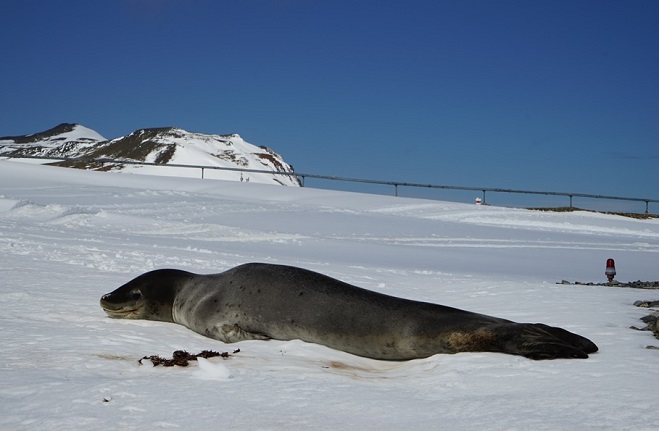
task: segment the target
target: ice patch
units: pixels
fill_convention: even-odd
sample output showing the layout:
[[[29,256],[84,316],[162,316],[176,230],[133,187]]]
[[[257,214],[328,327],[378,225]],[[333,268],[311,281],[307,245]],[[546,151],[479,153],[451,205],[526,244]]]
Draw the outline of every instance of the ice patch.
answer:
[[[193,372],[193,377],[204,380],[226,380],[232,378],[232,374],[228,367],[227,367],[222,363],[213,361],[201,357],[197,358],[198,366]]]

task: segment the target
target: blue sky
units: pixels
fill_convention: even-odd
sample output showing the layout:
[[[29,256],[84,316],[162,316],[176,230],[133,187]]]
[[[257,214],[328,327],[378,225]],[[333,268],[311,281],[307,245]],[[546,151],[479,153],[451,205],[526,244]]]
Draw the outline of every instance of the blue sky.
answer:
[[[112,139],[140,128],[170,126],[206,133],[238,133],[251,143],[272,147],[300,172],[423,183],[591,193],[659,199],[659,1],[649,0],[579,0],[341,1],[221,1],[186,0],[58,1],[4,0],[1,7],[0,46],[1,57],[0,136],[39,132],[63,122],[81,123]]]

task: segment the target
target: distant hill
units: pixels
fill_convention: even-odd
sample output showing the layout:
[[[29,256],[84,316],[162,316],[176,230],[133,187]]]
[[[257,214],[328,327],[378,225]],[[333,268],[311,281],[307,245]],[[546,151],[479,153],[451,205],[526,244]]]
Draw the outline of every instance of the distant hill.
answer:
[[[200,177],[200,169],[156,166],[146,166],[121,163],[121,161],[132,161],[165,164],[211,166],[285,172],[294,172],[293,168],[277,153],[266,147],[259,147],[247,142],[237,134],[219,135],[196,133],[173,127],[141,129],[126,136],[108,140],[95,131],[78,124],[64,123],[46,131],[28,135],[0,137],[0,156],[100,159],[114,159],[120,162],[92,163],[85,161],[55,161],[47,164],[84,169],[171,176]],[[292,186],[301,186],[296,176],[262,173],[247,173],[205,169],[204,178],[247,181]]]

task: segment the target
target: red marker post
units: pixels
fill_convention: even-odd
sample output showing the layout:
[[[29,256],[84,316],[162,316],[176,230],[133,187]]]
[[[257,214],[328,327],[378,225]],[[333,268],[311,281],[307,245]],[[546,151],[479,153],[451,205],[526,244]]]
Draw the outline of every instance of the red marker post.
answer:
[[[606,263],[606,267],[605,274],[608,278],[608,282],[611,283],[613,282],[613,279],[616,274],[615,264],[614,259],[610,258],[608,258]]]

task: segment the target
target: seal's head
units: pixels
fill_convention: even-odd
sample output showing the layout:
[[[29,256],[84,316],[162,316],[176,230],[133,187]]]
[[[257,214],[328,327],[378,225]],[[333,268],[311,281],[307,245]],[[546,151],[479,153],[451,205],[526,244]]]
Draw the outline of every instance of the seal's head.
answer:
[[[148,272],[139,276],[110,293],[101,297],[100,304],[103,309],[110,317],[117,318],[155,320],[173,322],[172,309],[175,297],[180,288],[193,275],[187,272],[171,269],[164,269]]]

